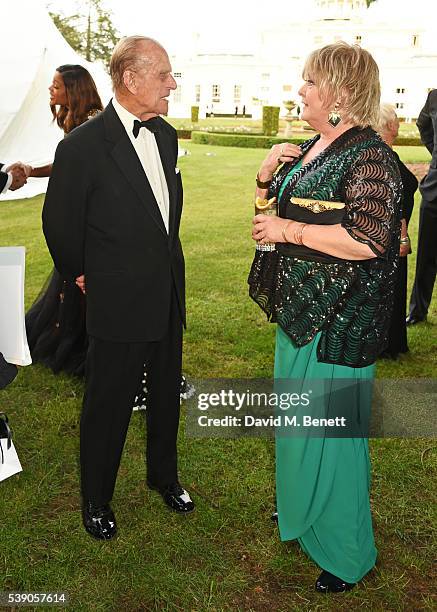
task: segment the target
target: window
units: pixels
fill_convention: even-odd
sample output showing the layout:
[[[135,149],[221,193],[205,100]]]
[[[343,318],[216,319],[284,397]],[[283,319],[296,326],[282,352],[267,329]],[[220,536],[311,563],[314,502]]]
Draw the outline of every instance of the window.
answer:
[[[270,73],[264,73],[260,76],[262,76],[262,79],[266,80],[270,78]]]
[[[286,92],[291,92],[292,90],[292,85],[283,85],[283,91]]]
[[[266,86],[262,86],[264,87],[261,87],[261,91],[263,92],[267,92],[271,89],[270,88]]]
[[[419,35],[415,34],[412,37],[412,46],[414,47],[418,47],[419,45]]]
[[[235,103],[239,103],[241,100],[241,85],[234,85],[234,101]]]
[[[220,102],[220,85],[212,85],[212,102]]]
[[[323,40],[322,36],[318,35],[316,36],[314,36],[314,44],[316,45],[320,45],[322,44]]]
[[[355,44],[360,45],[362,42],[362,36],[360,35],[356,35],[355,38]]]
[[[173,102],[176,103],[180,103],[182,98],[181,86],[179,84],[173,94]]]
[[[180,78],[182,77],[182,73],[180,72],[174,72],[174,75],[173,73],[174,78]]]
[[[404,107],[404,103],[400,102],[399,102],[395,104],[396,109],[403,109]]]
[[[406,90],[405,88],[396,88],[396,93],[399,94],[404,94]]]
[[[196,85],[195,88],[195,101],[196,103],[200,103],[201,87],[200,85]]]

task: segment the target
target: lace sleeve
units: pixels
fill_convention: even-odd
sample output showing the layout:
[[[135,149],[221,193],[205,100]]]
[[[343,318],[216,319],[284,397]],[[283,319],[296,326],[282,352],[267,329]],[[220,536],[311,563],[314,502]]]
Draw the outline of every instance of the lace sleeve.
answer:
[[[353,238],[369,246],[378,257],[383,256],[395,237],[399,227],[401,196],[401,181],[396,162],[388,150],[376,145],[362,152],[346,177],[345,186],[345,196],[346,210],[342,225]]]

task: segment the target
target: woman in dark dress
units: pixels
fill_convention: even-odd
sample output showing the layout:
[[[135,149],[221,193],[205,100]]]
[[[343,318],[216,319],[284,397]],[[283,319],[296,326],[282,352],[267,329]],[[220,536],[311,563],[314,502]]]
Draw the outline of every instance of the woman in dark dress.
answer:
[[[64,280],[55,268],[39,296],[26,315],[26,328],[29,345],[33,361],[42,363],[57,373],[61,371],[80,376],[84,375],[84,367],[88,341],[85,323],[85,297],[75,282]],[[62,130],[67,134],[103,109],[103,106],[94,81],[88,71],[80,65],[62,65],[56,69],[50,89],[50,106],[54,119]],[[52,163],[42,167],[33,168],[30,177],[50,177]]]
[[[380,357],[397,359],[399,354],[408,352],[406,321],[407,279],[407,256],[412,253],[408,231],[408,227],[414,204],[414,195],[418,187],[418,182],[415,176],[400,159],[394,151],[398,165],[401,177],[403,189],[402,200],[402,213],[399,266],[394,293],[394,301],[387,347]],[[388,104],[382,104],[378,131],[386,144],[392,147],[399,130],[399,121],[394,107]]]

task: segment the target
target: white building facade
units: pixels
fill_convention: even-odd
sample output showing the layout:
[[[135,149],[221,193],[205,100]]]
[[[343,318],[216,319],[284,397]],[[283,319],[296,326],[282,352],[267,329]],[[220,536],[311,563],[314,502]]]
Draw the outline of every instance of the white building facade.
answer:
[[[199,105],[201,118],[207,113],[222,114],[250,114],[257,119],[261,116],[262,106],[268,104],[282,106],[281,114],[285,113],[283,101],[293,99],[299,105],[298,90],[302,82],[302,70],[305,59],[312,50],[339,40],[361,45],[372,53],[380,68],[383,101],[394,104],[400,117],[409,119],[417,117],[430,89],[437,88],[437,19],[420,9],[420,0],[416,0],[415,7],[392,0],[378,0],[367,7],[366,0],[315,0],[312,8],[289,19],[285,17],[278,20],[278,26],[253,34],[253,39],[250,44],[224,37],[218,42],[197,34],[189,53],[172,56],[173,68],[178,87],[172,96],[169,115],[176,117],[190,117],[190,106]]]

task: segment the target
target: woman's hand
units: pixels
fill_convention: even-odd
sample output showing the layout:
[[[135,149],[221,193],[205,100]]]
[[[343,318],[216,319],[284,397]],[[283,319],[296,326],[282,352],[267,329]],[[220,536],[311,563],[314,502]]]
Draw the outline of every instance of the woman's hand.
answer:
[[[408,229],[406,219],[403,218],[401,221],[401,238],[400,249],[399,253],[400,257],[405,257],[410,254],[411,254],[412,250],[411,249],[411,245],[408,233]]]
[[[82,292],[84,294],[86,294],[85,280],[85,276],[83,274],[75,279],[75,282],[76,284]]]
[[[292,161],[302,155],[302,152],[299,146],[289,143],[283,143],[281,144],[273,145],[267,156],[262,163],[259,172],[259,177],[261,181],[266,181],[271,179],[274,173],[281,164]]]
[[[408,241],[408,244],[400,244],[400,248],[399,253],[400,257],[405,257],[410,254],[412,252],[410,243]]]
[[[286,227],[286,233],[287,239],[291,242],[290,237],[293,233],[293,226],[297,224],[295,222],[275,216],[259,214],[254,217],[253,222],[252,238],[262,244],[270,243],[285,242],[283,232]]]

